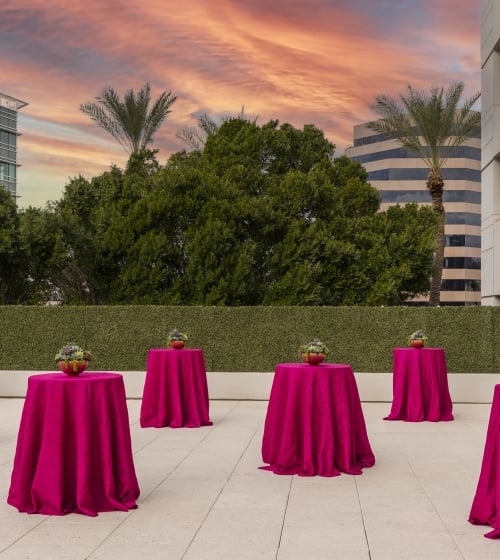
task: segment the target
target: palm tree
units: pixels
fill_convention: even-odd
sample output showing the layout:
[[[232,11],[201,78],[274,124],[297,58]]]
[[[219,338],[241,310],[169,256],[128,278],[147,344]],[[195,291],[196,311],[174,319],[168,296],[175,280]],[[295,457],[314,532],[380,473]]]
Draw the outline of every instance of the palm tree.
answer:
[[[439,306],[444,255],[444,241],[445,212],[443,204],[444,181],[442,171],[447,160],[453,152],[453,148],[457,147],[479,132],[481,118],[480,113],[471,109],[479,98],[480,91],[464,101],[460,109],[459,102],[464,89],[463,83],[458,82],[445,89],[435,87],[430,90],[430,94],[417,91],[408,85],[408,96],[400,95],[398,100],[384,96],[378,96],[373,107],[381,118],[368,124],[368,127],[379,133],[386,134],[398,142],[406,150],[417,154],[425,163],[429,169],[426,186],[431,196],[432,206],[439,219],[429,297],[429,306]]]
[[[100,126],[110,133],[122,146],[130,154],[140,151],[153,141],[153,135],[170,112],[170,108],[177,98],[170,92],[163,92],[149,109],[151,98],[151,87],[148,82],[136,95],[132,89],[125,92],[123,102],[119,97],[118,93],[111,87],[105,88],[100,96],[95,98],[98,103],[90,102],[80,105],[80,110],[86,114]]]

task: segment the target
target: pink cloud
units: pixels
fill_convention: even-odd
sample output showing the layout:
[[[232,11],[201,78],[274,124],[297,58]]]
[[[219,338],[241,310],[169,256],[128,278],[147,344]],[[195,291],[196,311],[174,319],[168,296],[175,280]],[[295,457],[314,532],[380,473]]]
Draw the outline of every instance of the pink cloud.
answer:
[[[195,115],[205,111],[212,115],[239,112],[243,106],[247,115],[258,115],[260,124],[275,118],[299,127],[312,122],[322,129],[340,152],[352,142],[352,127],[375,116],[370,107],[376,95],[404,93],[408,83],[421,89],[463,80],[469,93],[480,89],[479,46],[479,0],[403,0],[396,4],[391,0],[358,0],[342,1],[322,0],[265,2],[261,0],[218,0],[216,10],[210,0],[185,0],[181,8],[172,0],[149,0],[140,4],[95,0],[68,2],[60,0],[24,0],[21,7],[15,0],[4,0],[0,6],[0,48],[3,54],[2,91],[28,102],[19,121],[31,127],[20,139],[23,168],[35,165],[48,177],[52,166],[59,194],[64,186],[59,177],[71,176],[76,169],[102,169],[103,161],[119,161],[125,154],[118,145],[77,109],[81,103],[91,100],[109,85],[121,93],[151,81],[154,97],[166,89],[179,96],[172,112],[156,136],[160,160],[165,161],[169,154],[184,147],[174,136],[180,128],[195,125]]]

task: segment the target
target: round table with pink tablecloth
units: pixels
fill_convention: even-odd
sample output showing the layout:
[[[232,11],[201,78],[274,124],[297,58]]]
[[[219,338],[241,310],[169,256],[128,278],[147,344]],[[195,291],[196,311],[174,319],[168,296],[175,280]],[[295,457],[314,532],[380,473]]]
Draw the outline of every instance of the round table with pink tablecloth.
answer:
[[[28,379],[28,386],[20,423],[10,487],[7,502],[22,512],[55,515],[77,513],[94,516],[101,512],[117,510],[126,511],[136,507],[139,489],[133,461],[129,420],[123,378],[121,374],[105,372],[84,372],[77,376],[71,376],[61,373],[32,375]]]
[[[443,348],[393,348],[393,399],[390,414],[384,419],[389,420],[401,420],[410,422],[433,421],[453,421],[452,404],[448,385],[446,356]]]
[[[140,427],[169,427],[173,428],[188,427],[192,428],[212,425],[209,415],[209,397],[206,371],[203,351],[199,349],[184,348],[179,350],[169,349],[152,349],[148,352],[146,374],[140,412]]]
[[[285,363],[276,365],[265,422],[262,446],[263,469],[284,475],[295,474],[303,476],[337,476],[342,473],[361,474],[362,469],[374,465],[375,458],[370,445],[356,382],[351,365],[324,363],[317,365],[302,363]]]

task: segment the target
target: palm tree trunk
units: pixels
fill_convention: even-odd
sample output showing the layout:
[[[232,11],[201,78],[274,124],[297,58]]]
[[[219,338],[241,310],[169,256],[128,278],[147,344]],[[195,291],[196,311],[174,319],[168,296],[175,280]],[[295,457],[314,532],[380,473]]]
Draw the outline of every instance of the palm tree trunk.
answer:
[[[442,280],[442,275],[444,259],[445,233],[445,212],[443,204],[443,195],[444,183],[442,175],[439,169],[434,169],[429,172],[427,183],[427,187],[431,195],[432,202],[432,206],[439,219],[438,229],[436,236],[436,247],[434,255],[433,270],[430,285],[429,302],[429,306],[438,306],[440,303],[440,296]]]

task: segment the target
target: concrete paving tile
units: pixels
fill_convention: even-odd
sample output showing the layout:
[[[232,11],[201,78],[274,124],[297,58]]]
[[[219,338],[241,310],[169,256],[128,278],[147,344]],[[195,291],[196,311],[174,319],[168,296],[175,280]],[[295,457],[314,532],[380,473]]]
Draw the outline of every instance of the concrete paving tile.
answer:
[[[261,476],[264,472],[258,471],[252,474],[235,474],[228,481],[208,514],[185,556],[186,560],[193,560],[198,558],[239,559],[274,558],[275,553],[280,534],[287,502],[290,481],[290,477],[273,477]]]
[[[112,534],[101,546],[105,546],[108,550],[114,547],[118,547],[127,545],[133,547],[141,545],[146,546],[154,545],[157,546],[161,545],[167,548],[169,553],[176,557],[181,555],[189,545],[203,519],[203,516],[197,523],[185,522],[181,522],[172,516],[169,523],[168,518],[163,518],[162,522],[155,520],[151,520],[147,523],[142,522],[141,525],[131,523]]]
[[[119,560],[183,560],[183,552],[169,547],[163,544],[145,544],[135,545],[111,544],[105,543],[85,559],[86,560],[109,560],[115,558],[119,558]],[[66,560],[81,560],[75,557],[71,557]]]
[[[280,516],[283,514],[287,504],[290,485],[290,477],[285,477],[261,476],[265,472],[257,472],[253,474],[233,475],[224,486],[214,505],[213,511],[218,511],[225,508],[235,510],[242,510],[249,509],[271,511],[277,511]]]
[[[208,516],[185,554],[185,560],[210,560],[214,559],[223,560],[239,560],[274,559],[279,541],[282,523],[281,515],[277,515],[276,511],[272,511],[259,507],[219,507],[213,509]]]
[[[48,520],[47,516],[37,515],[28,515],[24,513],[20,513],[16,508],[10,505],[3,499],[0,502],[0,524],[18,525],[24,528],[29,529],[35,526],[39,523]]]
[[[294,476],[286,513],[278,556],[279,559],[290,560],[310,558],[319,559],[346,558],[369,559],[369,550],[365,535],[362,514],[353,477],[344,476],[326,480],[316,485],[316,478],[304,480]]]
[[[56,541],[50,544],[35,544],[25,545],[21,543],[16,544],[0,554],[1,560],[40,560],[44,559],[59,560],[84,560],[91,558],[92,548],[88,546],[74,546],[70,548],[64,543],[60,543]]]
[[[454,532],[453,537],[465,560],[495,560],[500,557],[499,542],[495,540],[484,538],[484,534],[488,532],[490,528],[483,526],[473,526],[467,523],[460,532]]]
[[[163,487],[162,491],[156,491],[146,498],[141,507],[133,511],[129,518],[112,533],[107,540],[107,546],[126,544],[165,545],[172,554],[180,554],[188,545],[203,523],[205,518],[216,500],[221,490],[221,484],[216,484],[212,481],[193,480],[191,484],[180,484],[176,481],[171,481]]]
[[[413,532],[402,532],[389,534],[382,532],[375,534],[368,534],[371,560],[463,560],[463,555],[452,538],[447,533],[427,534],[416,530]]]
[[[323,526],[308,527],[306,528],[294,527],[288,531],[284,531],[281,543],[278,550],[277,560],[304,560],[308,559],[321,560],[345,559],[360,560],[370,560],[370,554],[366,540],[363,533],[362,528],[342,525],[328,528]]]
[[[100,512],[97,517],[91,517],[86,515],[76,514],[70,514],[63,516],[49,516],[37,515],[33,516],[44,519],[44,523],[50,526],[55,525],[58,527],[71,526],[69,527],[76,526],[83,527],[84,530],[94,528],[102,525],[108,527],[110,531],[117,527],[121,524],[138,509],[126,511],[120,511]]]
[[[9,547],[13,545],[31,531],[36,524],[35,523],[30,527],[17,523],[0,523],[0,559],[2,556],[2,551],[5,551]]]
[[[147,516],[162,518],[165,515],[171,516],[173,511],[179,514],[184,511],[192,509],[194,513],[200,511],[204,512],[213,505],[225,484],[225,480],[221,481],[213,479],[205,479],[200,478],[184,479],[177,480],[171,479],[166,480],[155,492],[145,498],[141,505],[134,513],[132,521],[136,521]]]
[[[285,525],[292,524],[299,526],[305,523],[315,523],[323,518],[330,519],[354,514],[357,518],[361,519],[360,512],[360,506],[354,477],[346,475],[339,477],[328,478],[318,477],[293,477],[288,502]]]
[[[262,447],[262,430],[258,429],[253,435],[248,445],[234,469],[235,474],[253,474],[257,473],[265,475],[270,473],[259,469],[265,465],[262,459],[262,455],[261,451]]]
[[[32,545],[49,545],[55,542],[62,546],[65,545],[70,549],[75,548],[95,547],[108,537],[109,533],[113,531],[117,525],[113,523],[84,523],[67,522],[62,516],[59,522],[46,523],[42,523],[25,533],[19,541],[19,545],[28,547]],[[2,525],[0,523],[0,533],[2,529]]]

